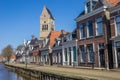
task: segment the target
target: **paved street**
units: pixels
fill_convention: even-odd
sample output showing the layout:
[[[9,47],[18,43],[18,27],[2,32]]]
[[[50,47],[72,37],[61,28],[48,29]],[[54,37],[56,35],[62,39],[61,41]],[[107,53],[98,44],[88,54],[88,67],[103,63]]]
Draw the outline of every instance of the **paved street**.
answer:
[[[80,77],[84,77],[96,79],[101,80],[120,80],[120,72],[118,71],[113,71],[99,70],[86,69],[82,69],[68,68],[59,67],[53,66],[44,66],[32,65],[28,65],[27,68],[37,70],[48,72],[57,74],[62,75],[69,76]],[[12,65],[21,67],[25,67],[25,64],[9,64]]]

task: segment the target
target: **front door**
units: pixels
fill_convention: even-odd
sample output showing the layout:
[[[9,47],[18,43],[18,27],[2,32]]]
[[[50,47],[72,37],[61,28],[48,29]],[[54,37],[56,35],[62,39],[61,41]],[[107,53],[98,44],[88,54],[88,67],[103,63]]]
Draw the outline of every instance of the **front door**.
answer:
[[[105,60],[104,49],[100,49],[102,50],[99,50],[100,61],[100,65],[101,67],[105,67]]]
[[[74,45],[73,50],[73,54],[74,58],[73,56],[73,61],[76,62],[77,60],[76,48]]]
[[[120,69],[120,47],[117,51],[117,54],[118,66]]]

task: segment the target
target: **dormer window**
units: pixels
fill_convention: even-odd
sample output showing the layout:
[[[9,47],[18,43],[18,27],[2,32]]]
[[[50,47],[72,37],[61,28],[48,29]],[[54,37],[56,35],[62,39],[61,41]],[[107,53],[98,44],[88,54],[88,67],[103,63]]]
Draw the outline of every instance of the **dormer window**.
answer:
[[[86,3],[85,7],[86,11],[86,13],[90,13],[93,9],[98,0],[88,0]]]
[[[60,41],[57,41],[56,46],[59,46],[60,45]]]
[[[91,6],[89,1],[86,5],[87,9],[87,13],[91,12]]]
[[[72,39],[70,34],[66,36],[66,40],[69,41]]]
[[[60,38],[56,38],[55,41],[55,46],[59,46],[60,44],[61,39]]]

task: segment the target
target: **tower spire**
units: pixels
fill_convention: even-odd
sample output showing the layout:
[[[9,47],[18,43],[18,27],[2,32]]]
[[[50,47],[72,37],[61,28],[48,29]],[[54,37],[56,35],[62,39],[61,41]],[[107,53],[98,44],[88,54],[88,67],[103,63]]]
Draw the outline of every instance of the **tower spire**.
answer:
[[[52,30],[54,30],[54,19],[52,15],[52,14],[48,8],[44,5],[40,18],[40,39],[45,38],[47,37]]]

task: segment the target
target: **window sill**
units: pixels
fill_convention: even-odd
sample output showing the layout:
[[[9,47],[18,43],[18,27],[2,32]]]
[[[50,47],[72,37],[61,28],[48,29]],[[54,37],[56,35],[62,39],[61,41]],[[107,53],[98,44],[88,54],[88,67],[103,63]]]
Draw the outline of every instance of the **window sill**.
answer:
[[[88,37],[86,38],[88,39],[93,38],[95,36],[90,36]]]
[[[102,37],[103,35],[104,34],[100,35],[96,35],[95,37]]]
[[[85,40],[87,38],[80,38],[80,40]]]
[[[87,62],[80,62],[80,64],[85,64]]]
[[[89,61],[88,64],[93,64],[94,62]]]

